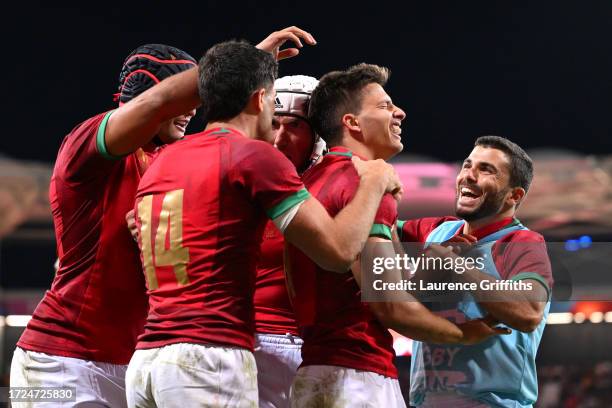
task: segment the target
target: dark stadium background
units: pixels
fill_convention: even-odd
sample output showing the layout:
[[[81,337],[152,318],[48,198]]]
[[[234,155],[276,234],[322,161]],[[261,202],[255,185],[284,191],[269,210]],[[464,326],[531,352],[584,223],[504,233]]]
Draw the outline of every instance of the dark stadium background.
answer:
[[[612,175],[612,1],[508,1],[304,2],[209,1],[205,2],[99,2],[70,7],[41,2],[18,2],[3,6],[1,32],[3,123],[0,152],[0,179],[14,188],[20,165],[34,172],[29,181],[44,190],[61,139],[74,125],[92,115],[113,107],[112,94],[116,92],[119,69],[126,55],[141,43],[158,42],[174,45],[199,58],[210,45],[226,39],[241,38],[256,43],[273,30],[294,24],[312,32],[319,45],[305,48],[298,58],[281,62],[279,75],[302,74],[317,76],[364,61],[390,67],[393,74],[387,88],[395,103],[408,113],[403,126],[404,153],[397,161],[457,163],[469,152],[476,136],[487,134],[503,135],[543,158],[569,158],[567,168],[584,168],[587,176],[571,185],[581,188],[589,184],[591,175],[602,169]],[[612,324],[586,323],[548,326],[538,357],[543,394],[557,392],[562,398],[551,406],[612,406]],[[0,315],[11,313],[29,314],[40,293],[51,281],[55,247],[42,192],[34,215],[19,220],[0,240]],[[545,236],[562,242],[586,235],[598,241],[612,241],[612,228],[608,223],[612,190],[609,179],[592,213],[608,214],[600,218],[576,219],[561,228],[544,230]],[[0,334],[0,380],[6,372],[19,330],[7,326]],[[576,189],[571,188],[540,193],[561,202]],[[605,303],[592,308],[600,313],[612,310]],[[585,192],[586,201],[576,201],[587,207],[593,194]],[[192,131],[204,126],[198,119],[191,126]],[[403,368],[407,360],[398,361]]]
[[[319,44],[295,59],[281,63],[281,75],[301,73],[319,76],[326,72],[364,61],[389,66],[394,74],[388,88],[395,102],[408,113],[403,128],[406,150],[454,161],[467,151],[475,134],[499,134],[531,147],[562,145],[581,152],[612,153],[611,129],[612,91],[612,3],[604,1],[531,1],[495,2],[491,1],[332,2],[209,1],[188,3],[174,2],[97,2],[77,7],[41,5],[36,2],[13,2],[3,17],[3,95],[6,119],[0,150],[12,157],[52,161],[62,136],[79,120],[111,106],[119,69],[125,56],[136,46],[150,41],[172,44],[198,57],[212,44],[231,38],[243,38],[257,43],[272,30],[295,24],[313,32]]]

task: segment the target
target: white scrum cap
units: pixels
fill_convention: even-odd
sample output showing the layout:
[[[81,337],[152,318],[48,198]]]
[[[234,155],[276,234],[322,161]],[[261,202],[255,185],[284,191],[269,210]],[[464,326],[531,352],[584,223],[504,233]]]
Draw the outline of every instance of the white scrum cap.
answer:
[[[293,76],[285,76],[276,80],[274,86],[276,91],[275,108],[275,114],[292,116],[296,116],[307,120],[308,112],[308,102],[313,91],[318,84],[318,80],[313,77],[301,75],[295,75]]]

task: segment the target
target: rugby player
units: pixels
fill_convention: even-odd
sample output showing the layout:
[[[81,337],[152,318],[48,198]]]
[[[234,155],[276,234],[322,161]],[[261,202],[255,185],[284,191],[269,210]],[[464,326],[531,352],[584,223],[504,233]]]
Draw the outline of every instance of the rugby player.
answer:
[[[124,379],[127,365],[135,347],[137,336],[142,332],[147,310],[147,301],[137,248],[124,226],[124,215],[131,208],[139,180],[160,143],[170,143],[181,138],[200,100],[194,98],[190,103],[174,106],[138,122],[138,113],[145,111],[167,92],[174,92],[171,86],[160,87],[159,92],[140,95],[145,91],[166,78],[196,66],[195,60],[183,51],[163,44],[148,44],[137,48],[126,58],[120,76],[119,92],[115,95],[120,108],[96,115],[79,124],[65,137],[58,154],[50,184],[50,200],[55,229],[59,266],[50,289],[39,304],[18,343],[12,360],[10,386],[76,387],[76,405],[87,404],[117,407],[126,407]]]
[[[260,248],[260,255],[256,270],[254,301],[255,319],[255,343],[254,354],[257,365],[259,400],[259,406],[263,408],[280,408],[289,406],[289,390],[298,367],[301,362],[301,347],[302,341],[299,337],[294,315],[289,299],[285,282],[283,254],[284,250],[284,237],[272,221],[267,221]],[[300,75],[277,78],[274,86],[276,93],[273,127],[275,132],[274,146],[290,160],[300,174],[320,158],[325,146],[325,142],[314,133],[307,119],[310,95],[318,83],[314,77]]]

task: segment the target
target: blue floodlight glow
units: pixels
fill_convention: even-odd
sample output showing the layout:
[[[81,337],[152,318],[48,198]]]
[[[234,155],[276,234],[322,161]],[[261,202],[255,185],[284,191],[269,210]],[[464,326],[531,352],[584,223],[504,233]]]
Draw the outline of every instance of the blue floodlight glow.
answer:
[[[592,239],[591,237],[587,235],[582,235],[578,240],[581,248],[590,248],[592,243]]]
[[[567,240],[565,244],[565,249],[572,252],[577,251],[580,249],[580,245],[579,241],[574,239],[569,239],[571,240]]]

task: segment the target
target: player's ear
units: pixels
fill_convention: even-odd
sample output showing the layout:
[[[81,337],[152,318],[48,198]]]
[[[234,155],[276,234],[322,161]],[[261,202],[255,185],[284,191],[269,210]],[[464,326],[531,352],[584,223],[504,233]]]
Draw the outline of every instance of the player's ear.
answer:
[[[357,116],[351,113],[347,113],[342,116],[342,122],[343,126],[350,130],[354,132],[361,132],[361,129]]]
[[[511,204],[513,204],[515,208],[521,203],[526,194],[525,190],[521,187],[516,187],[511,190],[511,194],[508,199],[509,199]]]
[[[258,114],[264,110],[265,102],[266,92],[265,88],[261,88],[254,92],[253,92],[249,101],[249,109],[253,111],[253,113]]]

